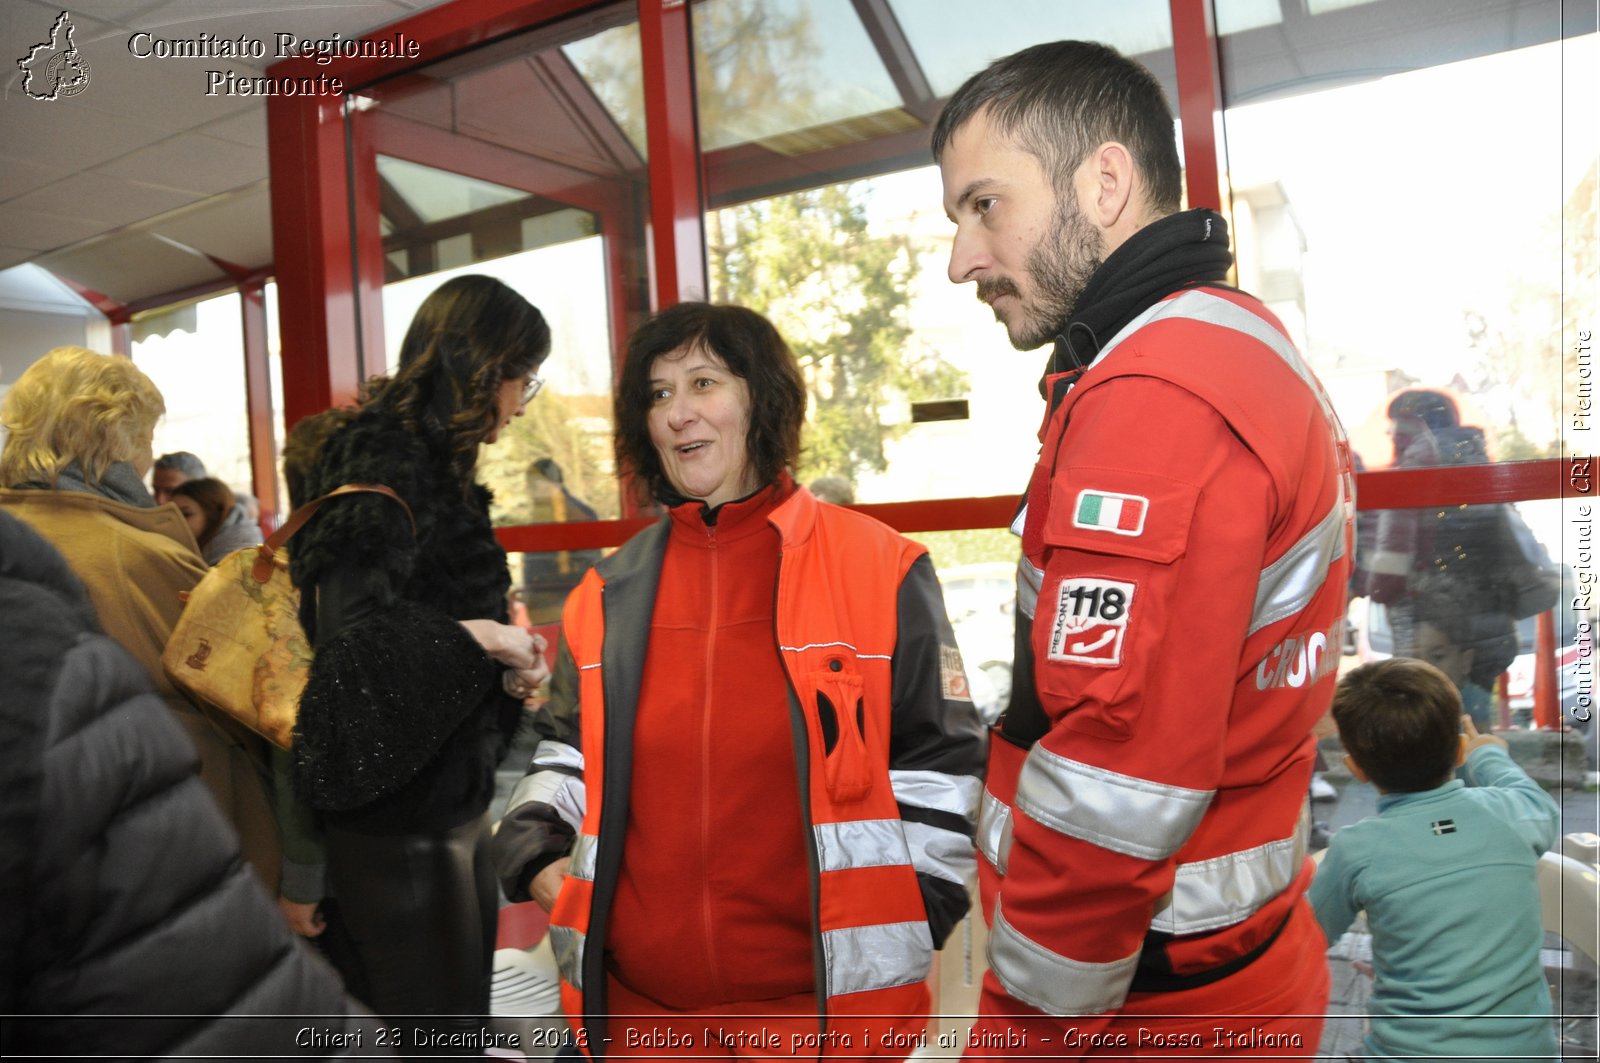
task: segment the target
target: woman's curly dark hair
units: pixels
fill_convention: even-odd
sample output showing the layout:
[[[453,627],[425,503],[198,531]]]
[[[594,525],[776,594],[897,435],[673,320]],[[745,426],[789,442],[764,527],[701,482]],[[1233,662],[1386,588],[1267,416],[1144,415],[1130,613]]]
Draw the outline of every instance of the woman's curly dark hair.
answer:
[[[363,407],[376,407],[397,417],[408,430],[435,440],[449,452],[452,469],[460,476],[464,489],[472,483],[479,445],[493,432],[498,414],[497,395],[502,381],[521,378],[536,369],[550,353],[551,329],[538,309],[502,281],[483,275],[462,275],[443,283],[423,301],[413,318],[401,346],[398,369],[389,377],[369,380]]]
[[[615,451],[619,469],[630,471],[642,481],[656,500],[673,505],[682,498],[666,477],[650,435],[648,420],[651,403],[651,369],[658,356],[702,344],[748,385],[751,406],[746,444],[748,459],[762,486],[773,483],[798,460],[807,400],[805,384],[791,350],[771,322],[757,312],[738,306],[685,301],[662,311],[641,325],[631,337],[614,399]]]

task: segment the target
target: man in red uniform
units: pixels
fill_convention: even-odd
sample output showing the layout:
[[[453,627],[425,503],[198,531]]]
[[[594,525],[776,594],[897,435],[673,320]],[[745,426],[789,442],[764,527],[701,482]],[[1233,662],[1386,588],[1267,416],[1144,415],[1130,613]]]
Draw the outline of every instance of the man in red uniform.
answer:
[[[1048,402],[1040,457],[1021,513],[1016,688],[994,736],[978,835],[991,962],[968,1050],[975,1055],[1195,1054],[1214,1058],[1315,1052],[1328,993],[1325,945],[1307,904],[1306,797],[1315,753],[1311,730],[1332,700],[1349,571],[1353,491],[1347,444],[1322,389],[1276,319],[1259,301],[1222,283],[1231,262],[1224,218],[1209,210],[1179,211],[1180,174],[1170,109],[1150,73],[1101,44],[1061,42],[1026,49],[976,74],[951,98],[933,134],[948,214],[957,227],[948,274],[954,283],[974,282],[1019,351],[1055,344],[1042,386]]]

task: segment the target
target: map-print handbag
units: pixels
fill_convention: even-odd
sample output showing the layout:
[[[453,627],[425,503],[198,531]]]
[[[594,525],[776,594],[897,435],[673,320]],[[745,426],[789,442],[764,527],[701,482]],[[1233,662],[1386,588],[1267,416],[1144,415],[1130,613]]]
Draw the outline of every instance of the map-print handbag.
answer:
[[[415,532],[415,518],[402,498],[386,485],[348,483],[298,508],[264,544],[243,548],[226,556],[187,594],[185,606],[164,649],[162,661],[165,672],[178,688],[222,711],[283,749],[288,749],[312,658],[312,649],[299,621],[299,593],[290,580],[286,543],[326,501],[348,494],[373,493],[388,497],[404,508]]]

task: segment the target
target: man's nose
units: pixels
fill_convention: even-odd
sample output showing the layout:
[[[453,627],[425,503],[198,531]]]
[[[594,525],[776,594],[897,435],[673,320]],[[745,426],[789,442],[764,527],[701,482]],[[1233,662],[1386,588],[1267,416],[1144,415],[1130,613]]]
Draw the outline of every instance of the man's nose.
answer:
[[[969,229],[964,227],[959,227],[952,243],[947,275],[951,283],[960,284],[976,280],[976,273],[986,267],[988,263],[981,239]]]

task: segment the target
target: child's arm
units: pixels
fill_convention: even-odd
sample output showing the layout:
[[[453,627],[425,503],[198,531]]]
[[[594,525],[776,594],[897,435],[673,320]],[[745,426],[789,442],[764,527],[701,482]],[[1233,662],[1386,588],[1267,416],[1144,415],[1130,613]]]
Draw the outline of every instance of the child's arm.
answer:
[[[1336,943],[1355,919],[1358,909],[1353,897],[1355,869],[1348,860],[1343,859],[1339,839],[1335,838],[1318,866],[1308,891],[1308,898],[1329,945]]]
[[[1509,756],[1507,743],[1497,736],[1479,734],[1469,718],[1463,716],[1463,726],[1468,739],[1465,767],[1466,782],[1470,786],[1483,789],[1504,817],[1540,855],[1549,850],[1558,839],[1560,824],[1560,808],[1557,802],[1531,779]]]

